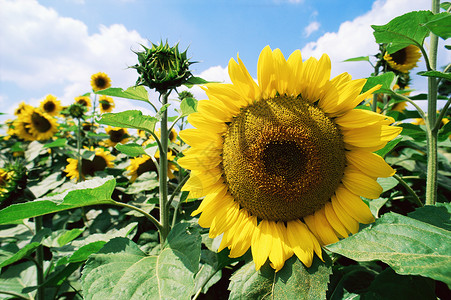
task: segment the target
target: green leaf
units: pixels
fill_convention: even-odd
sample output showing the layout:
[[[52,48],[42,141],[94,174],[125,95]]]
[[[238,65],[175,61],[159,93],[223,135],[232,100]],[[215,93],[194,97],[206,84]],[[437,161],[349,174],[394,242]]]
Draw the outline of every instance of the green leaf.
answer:
[[[369,62],[370,60],[369,61],[369,56],[359,56],[361,57],[356,57],[347,59],[342,62],[350,62],[361,61],[365,61]]]
[[[34,293],[27,293],[23,292],[24,287],[36,285],[36,265],[30,261],[26,261],[28,262],[21,263],[14,266],[14,268],[9,268],[0,275],[0,292],[4,291],[15,294],[20,296],[24,299],[34,299]],[[5,299],[11,299],[10,297]]]
[[[446,11],[447,10],[450,8],[451,4],[450,2],[442,2],[440,5],[441,8]]]
[[[156,124],[159,120],[157,118],[145,115],[142,115],[142,112],[137,110],[129,110],[124,112],[116,113],[109,113],[103,114],[100,120],[98,120],[98,123],[112,126],[116,127],[129,128],[133,128],[141,130],[151,131],[153,132]]]
[[[422,141],[426,140],[426,133],[421,126],[416,125],[409,123],[403,123],[398,125],[398,126],[403,128],[401,135],[410,137],[418,141]]]
[[[446,230],[451,231],[451,203],[438,203],[434,206],[430,206],[430,205],[422,207],[417,209],[413,212],[409,213],[408,216],[417,220],[442,228]]]
[[[181,113],[181,117],[188,116],[188,115],[197,111],[197,102],[199,102],[195,99],[190,97],[187,97],[183,99],[180,104]]]
[[[210,83],[210,82],[199,77],[191,76],[193,77],[188,78],[188,80],[183,84],[189,88],[193,87],[195,85],[205,84]]]
[[[449,80],[451,80],[451,73],[446,73],[438,71],[422,71],[417,73],[418,75],[430,77],[443,78]]]
[[[179,257],[170,247],[166,247],[157,255],[148,256],[138,248],[136,244],[126,238],[115,238],[109,242],[96,254],[91,255],[83,270],[81,281],[83,289],[84,298],[88,300],[93,299],[127,299],[131,300],[154,299],[189,299],[193,293],[194,286],[193,273],[187,268]]]
[[[373,76],[368,78],[367,81],[362,89],[362,93],[366,92],[367,91],[377,85],[379,84],[383,85],[379,89],[374,92],[375,93],[392,93],[391,87],[392,87],[395,81],[395,74],[392,72],[388,72],[377,76]]]
[[[142,146],[136,143],[120,144],[118,143],[115,147],[116,149],[125,154],[132,157],[136,157],[137,156],[146,154]]]
[[[229,291],[231,291],[229,299],[284,299],[288,300],[295,299],[325,299],[329,276],[331,273],[331,267],[321,262],[316,256],[311,267],[307,268],[294,256],[286,261],[284,267],[277,273],[267,263],[258,271],[255,270],[255,265],[253,261],[249,262],[234,273],[230,279]]]
[[[67,143],[67,139],[63,138],[61,138],[51,142],[44,145],[44,148],[63,147],[65,147]]]
[[[393,188],[399,184],[398,180],[393,177],[388,177],[386,178],[377,178],[377,181],[382,188],[383,190],[383,192],[385,192]]]
[[[376,199],[372,199],[374,200],[368,199],[362,199],[368,204],[372,214],[376,217],[379,217],[379,211],[385,204],[388,200],[391,200],[388,198],[380,198]]]
[[[451,14],[447,12],[442,12],[442,13],[435,15],[434,16],[431,21],[428,22],[423,25],[428,28],[431,32],[445,40],[451,37]]]
[[[146,89],[142,86],[137,86],[135,87],[134,86],[127,88],[125,91],[121,88],[109,88],[95,92],[96,94],[105,95],[123,98],[138,100],[148,102],[148,93]]]
[[[400,137],[401,138],[397,138],[388,142],[385,147],[381,149],[374,152],[375,153],[383,158],[393,149],[394,149],[399,142],[401,142],[402,138]]]
[[[106,243],[105,241],[97,241],[85,245],[81,247],[73,253],[70,257],[68,261],[71,262],[81,262],[87,260],[90,255],[98,252]]]
[[[158,187],[159,186],[159,182],[156,173],[145,172],[147,173],[142,174],[130,185],[129,185],[125,191],[125,193],[130,194],[136,194],[145,191],[150,191]]]
[[[18,249],[17,245],[9,244],[4,247],[0,248],[0,268],[2,268],[18,261],[34,252],[36,248],[40,245],[40,243],[34,242],[24,246],[23,248],[19,249]]]
[[[50,191],[62,185],[66,180],[66,178],[62,176],[60,172],[55,172],[45,178],[37,183],[38,184],[31,186],[30,184],[29,188],[36,198],[38,198],[44,195],[49,191]]]
[[[451,268],[443,266],[451,265],[451,232],[418,220],[394,213],[386,213],[371,226],[364,229],[358,233],[331,245],[327,246],[328,250],[340,254],[357,261],[363,261],[380,260],[389,265],[399,274],[412,275],[420,275],[442,281],[451,286]]]
[[[79,269],[82,264],[83,263],[79,262],[77,263],[70,263],[67,265],[63,267],[61,267],[52,272],[42,285],[42,287],[61,286],[75,271]]]
[[[42,198],[29,202],[11,205],[0,211],[0,224],[7,224],[34,217],[60,211],[86,206],[104,204],[110,204],[114,203],[111,196],[116,184],[114,178],[109,177],[105,178],[98,178],[82,182],[75,185],[70,189],[62,193],[49,197]]]
[[[433,15],[431,11],[413,11],[400,16],[393,19],[387,24],[380,26],[373,25],[371,26],[374,30],[373,34],[374,34],[377,43],[387,44],[387,52],[391,54],[407,46],[412,44],[418,47],[422,47],[424,40],[429,34],[429,29],[421,25],[426,23],[431,19]]]

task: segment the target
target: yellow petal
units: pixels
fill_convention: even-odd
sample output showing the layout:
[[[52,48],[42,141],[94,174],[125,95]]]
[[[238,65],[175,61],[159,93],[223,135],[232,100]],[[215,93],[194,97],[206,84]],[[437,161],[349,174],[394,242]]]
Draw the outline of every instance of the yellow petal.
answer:
[[[355,150],[353,151],[346,151],[346,157],[347,161],[356,167],[361,171],[366,174],[373,177],[389,177],[395,175],[395,170],[388,165],[383,158],[376,154],[365,151]]]
[[[182,130],[179,134],[183,141],[189,145],[194,146],[200,146],[214,148],[220,148],[223,142],[223,138],[217,134],[207,134],[197,129],[190,128],[188,129]]]
[[[324,207],[321,209],[316,211],[314,215],[314,218],[316,230],[321,239],[324,243],[326,245],[338,242],[338,239],[332,227],[327,220],[326,216],[325,215]]]
[[[299,84],[301,75],[302,75],[302,69],[303,65],[302,60],[302,56],[300,50],[295,50],[289,57],[287,61],[288,65],[291,70],[291,72],[292,76],[287,80],[289,80],[287,88],[291,93],[294,96],[298,96],[301,92],[301,85]]]
[[[272,266],[276,271],[276,272],[280,270],[283,266],[286,259],[283,247],[283,243],[286,243],[283,239],[283,234],[279,225],[273,221],[269,221],[269,225],[272,235],[272,245],[271,250],[269,254],[269,258]],[[283,227],[284,225],[282,222],[281,224]]]
[[[330,78],[331,66],[330,58],[327,54],[323,54],[319,61],[312,57],[307,60],[304,64],[303,69],[303,76],[302,80],[304,87],[303,91],[301,91],[302,98],[310,102],[314,102],[319,100],[323,87]]]
[[[222,176],[222,172],[219,168],[215,168],[208,171],[202,172],[196,171],[192,171],[188,180],[184,185],[181,190],[184,191],[190,191],[189,198],[198,198],[207,195],[211,191],[211,187],[219,182]]]
[[[314,214],[312,214],[304,217],[304,221],[310,231],[316,238],[319,242],[321,246],[325,245],[325,242],[321,239],[321,235],[318,233],[315,220]]]
[[[243,215],[242,210],[240,210],[238,214],[236,222],[223,234],[222,238],[218,251],[219,252],[226,248],[227,247],[231,248],[231,245],[235,238],[240,232],[241,226],[243,223],[244,213]]]
[[[197,109],[199,113],[201,113],[205,118],[215,120],[213,121],[222,122],[227,122],[231,121],[232,117],[233,116],[231,111],[219,101],[212,99],[208,99],[210,100],[202,100],[198,101]]]
[[[250,216],[248,213],[241,210],[242,217],[241,221],[237,221],[239,226],[234,237],[232,243],[231,241],[231,246],[230,257],[235,258],[244,255],[251,245],[253,233],[257,226],[257,218],[254,216]]]
[[[332,206],[334,210],[334,211],[339,219],[349,232],[353,233],[354,234],[358,232],[359,228],[359,223],[349,215],[349,214],[340,204],[335,195],[332,195],[331,200]]]
[[[287,93],[288,82],[290,77],[291,77],[291,71],[286,60],[285,59],[280,49],[275,49],[273,52],[274,66],[275,70],[276,82],[276,89],[279,94],[283,94]]]
[[[354,108],[358,103],[354,105],[353,103],[359,94],[366,81],[365,79],[346,81],[349,77],[345,75],[339,78],[338,78],[336,82],[341,84],[338,86],[329,86],[328,85],[329,89],[319,102],[320,107],[324,110],[325,113],[333,116],[337,116],[346,112]]]
[[[298,258],[303,262],[305,266],[310,267],[312,263],[313,258],[314,246],[313,242],[310,236],[309,230],[305,224],[299,220],[295,220],[287,222],[287,236],[289,244]]]
[[[343,224],[338,217],[333,209],[332,204],[333,203],[329,202],[325,204],[325,215],[329,223],[332,227],[340,236],[344,238],[348,237],[348,232]]]
[[[260,95],[260,90],[258,86],[250,75],[245,66],[238,56],[238,64],[233,58],[229,60],[228,68],[228,72],[230,77],[233,84],[240,92],[241,97],[247,100],[248,103],[253,100],[259,99]],[[238,98],[236,101],[240,100]]]
[[[221,157],[211,157],[192,155],[188,155],[183,157],[178,160],[179,165],[186,169],[203,171],[204,170],[209,170],[214,168],[218,166],[221,161]]]
[[[223,122],[218,122],[213,120],[207,119],[204,118],[201,113],[196,112],[191,114],[187,118],[189,123],[198,129],[204,132],[207,132],[207,134],[212,134],[216,133],[221,134],[225,133],[227,129],[227,125]]]
[[[357,128],[376,124],[383,120],[389,120],[390,123],[394,123],[394,119],[390,117],[376,113],[372,111],[360,109],[352,109],[343,115],[335,118],[335,122],[340,126],[346,128]]]
[[[266,46],[261,52],[258,60],[257,69],[258,85],[262,92],[262,98],[269,98],[274,96],[276,92],[276,80],[274,64],[272,52],[269,46]]]
[[[229,206],[227,205],[218,210],[215,217],[212,222],[210,227],[209,236],[210,238],[214,238],[219,235],[228,230],[229,230],[236,221],[237,220],[240,208],[238,203],[232,200]]]
[[[269,223],[270,221],[266,220],[262,220],[258,226],[257,226],[252,239],[252,244],[251,251],[252,249],[252,254],[256,268],[258,271],[266,261],[268,257],[272,247],[272,236]]]
[[[345,187],[355,194],[367,198],[371,199],[375,199],[379,197],[382,192],[382,187],[378,184],[376,180],[368,176],[357,170],[349,169],[351,168],[346,168],[343,176],[342,181]]]
[[[232,206],[235,203],[231,197],[216,197],[214,201],[212,201],[207,205],[203,208],[203,211],[198,221],[199,225],[205,228],[211,227],[211,226],[220,211],[222,215],[223,214],[233,209]]]
[[[402,130],[402,128],[394,126],[382,125],[371,125],[362,128],[358,128],[342,130],[343,138],[344,142],[354,146],[367,147],[375,147],[383,143],[391,140],[397,136]]]
[[[200,213],[207,207],[213,203],[214,203],[225,197],[225,196],[227,192],[227,186],[221,183],[217,183],[211,187],[212,190],[210,191],[208,195],[206,195],[197,209],[191,213],[191,216],[194,216]]]
[[[374,222],[374,217],[371,212],[368,206],[363,202],[359,196],[351,192],[343,186],[339,186],[335,191],[337,201],[341,204],[339,205],[344,208],[353,218],[359,222],[364,224],[368,224]]]

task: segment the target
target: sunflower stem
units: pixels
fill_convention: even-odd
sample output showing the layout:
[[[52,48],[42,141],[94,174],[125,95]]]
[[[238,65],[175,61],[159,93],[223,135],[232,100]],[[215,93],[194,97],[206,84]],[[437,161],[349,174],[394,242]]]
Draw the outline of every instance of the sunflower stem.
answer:
[[[428,109],[426,121],[429,127],[427,131],[427,171],[426,194],[426,205],[435,205],[437,197],[437,146],[438,126],[436,126],[437,112],[437,79],[434,77],[428,77]],[[430,38],[429,65],[432,70],[436,70],[438,41],[438,36],[431,32]],[[438,14],[440,7],[440,0],[432,0],[432,14]]]
[[[78,159],[77,167],[79,176],[78,178],[78,182],[81,182],[82,180],[82,166],[81,147],[81,129],[82,131],[81,124],[81,120],[82,119],[78,118],[78,122],[77,139],[77,161]]]
[[[412,188],[405,182],[403,178],[396,174],[394,174],[393,177],[405,188],[414,199],[415,201],[419,206],[419,207],[423,207],[424,205],[421,200]]]
[[[373,100],[371,108],[373,112],[376,112],[377,110],[377,102],[378,94],[373,94]]]
[[[168,164],[167,154],[168,150],[168,121],[167,110],[164,110],[161,115],[160,130],[161,134],[160,137],[161,147],[160,151],[159,168],[159,198],[160,220],[162,227],[160,231],[160,244],[163,245],[170,230],[170,226],[168,200],[168,184],[167,180]],[[160,94],[162,105],[165,106],[168,102],[168,97],[171,91],[169,90]]]
[[[44,262],[44,258],[43,245],[39,245],[36,249],[37,282],[37,286],[38,286],[36,295],[35,299],[38,300],[44,300],[44,287],[41,286],[44,282],[44,268],[43,264]],[[41,230],[43,229],[43,221],[42,216],[39,216],[35,217],[35,234],[36,234]]]

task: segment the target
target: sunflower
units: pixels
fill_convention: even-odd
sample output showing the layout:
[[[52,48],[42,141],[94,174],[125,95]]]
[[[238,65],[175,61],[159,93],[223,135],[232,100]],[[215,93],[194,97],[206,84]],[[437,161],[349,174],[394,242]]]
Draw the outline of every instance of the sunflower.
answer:
[[[19,118],[23,124],[18,126],[25,126],[27,133],[33,136],[33,140],[39,140],[41,141],[51,139],[58,130],[58,125],[55,119],[51,116],[37,108],[27,109],[21,114]]]
[[[170,132],[168,134],[168,138],[170,142],[178,144],[180,143],[177,140],[177,132],[173,127]],[[155,142],[155,140],[153,136],[150,136],[147,140],[143,142],[142,146],[145,146],[154,142]],[[155,134],[159,139],[161,136],[161,129],[157,129],[155,132]]]
[[[61,103],[55,96],[51,95],[47,95],[45,99],[40,103],[40,108],[46,113],[51,116],[55,116],[59,114],[62,109]]]
[[[267,45],[260,54],[257,71],[258,83],[254,82],[241,60],[230,59],[228,69],[232,84],[210,83],[204,89],[209,99],[199,101],[197,112],[190,115],[187,120],[195,127],[181,131],[180,136],[190,147],[177,162],[183,167],[191,170],[191,177],[181,190],[190,191],[189,198],[205,197],[193,215],[201,214],[198,221],[201,226],[210,229],[209,235],[213,238],[223,234],[219,251],[228,246],[231,257],[240,257],[250,248],[257,271],[269,259],[272,267],[278,271],[283,267],[285,261],[294,254],[309,268],[312,262],[314,252],[322,259],[321,246],[333,243],[358,231],[359,223],[369,223],[375,220],[370,210],[360,197],[378,198],[382,190],[375,178],[392,176],[395,172],[383,159],[372,152],[385,146],[387,142],[399,134],[401,129],[390,125],[394,119],[366,110],[353,109],[364,99],[380,86],[375,87],[359,95],[367,79],[352,80],[346,72],[330,80],[330,58],[324,54],[319,61],[313,57],[302,63],[301,51],[297,50],[286,60],[279,49],[272,51]]]
[[[12,134],[16,135],[19,139],[22,139],[26,141],[33,141],[37,139],[31,134],[31,133],[28,127],[29,124],[24,122],[20,119],[17,119],[13,121],[13,131],[8,131],[8,134],[12,135]]]
[[[16,116],[20,116],[26,109],[31,109],[34,107],[30,105],[29,105],[22,101],[19,105],[14,112],[14,113]]]
[[[106,151],[102,148],[96,148],[95,151],[92,146],[91,148],[85,148],[96,153],[92,160],[84,159],[84,157],[81,161],[81,176],[83,180],[88,176],[94,176],[96,171],[103,171],[107,167],[113,167],[114,165],[112,161],[116,158],[111,155],[109,151]],[[78,166],[78,159],[68,158],[67,160],[68,164],[63,172],[67,172],[66,176],[79,181],[80,177]]]
[[[121,143],[124,144],[128,141],[129,137],[128,132],[126,128],[114,127],[108,126],[105,130],[109,137],[104,143],[107,147],[108,146],[114,147],[117,143]]]
[[[147,172],[158,171],[157,167],[151,157],[147,155],[142,155],[144,156],[134,158],[130,160],[130,165],[125,169],[128,171],[128,175],[131,176],[130,182],[134,182],[140,175]],[[179,171],[175,164],[170,162],[171,159],[172,161],[175,157],[170,150],[168,153],[168,178],[171,179],[175,178],[172,171]],[[157,152],[155,156],[156,161],[159,162],[159,153]]]
[[[91,86],[94,92],[95,91],[103,90],[110,87],[111,85],[111,80],[106,73],[100,72],[99,73],[93,74],[91,77]]]
[[[99,97],[99,99],[100,109],[101,113],[107,113],[112,111],[115,106],[114,100],[110,97],[103,95]]]
[[[388,63],[391,68],[400,72],[405,73],[417,66],[417,62],[418,62],[421,56],[420,49],[414,45],[410,45],[397,51],[391,54],[390,55],[387,51],[384,56],[384,60]]]
[[[75,103],[79,104],[84,107],[86,108],[90,108],[92,106],[90,97],[86,96],[78,96],[80,97],[75,97]]]

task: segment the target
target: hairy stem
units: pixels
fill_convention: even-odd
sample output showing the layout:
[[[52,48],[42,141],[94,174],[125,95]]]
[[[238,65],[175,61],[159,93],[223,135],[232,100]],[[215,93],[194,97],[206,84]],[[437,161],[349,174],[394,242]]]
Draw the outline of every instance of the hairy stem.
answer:
[[[398,180],[398,181],[402,186],[406,188],[406,189],[409,193],[414,199],[416,203],[417,203],[419,207],[423,207],[424,205],[418,196],[412,188],[405,182],[403,178],[396,174],[394,174],[393,177]]]
[[[160,125],[160,139],[161,145],[159,163],[159,198],[160,220],[162,227],[160,231],[160,241],[161,245],[163,245],[170,230],[170,226],[168,200],[168,184],[167,180],[168,164],[167,154],[168,150],[168,121],[167,110],[164,110],[162,113]],[[163,106],[168,103],[168,97],[170,93],[170,90],[166,92],[161,94],[161,101]]]

